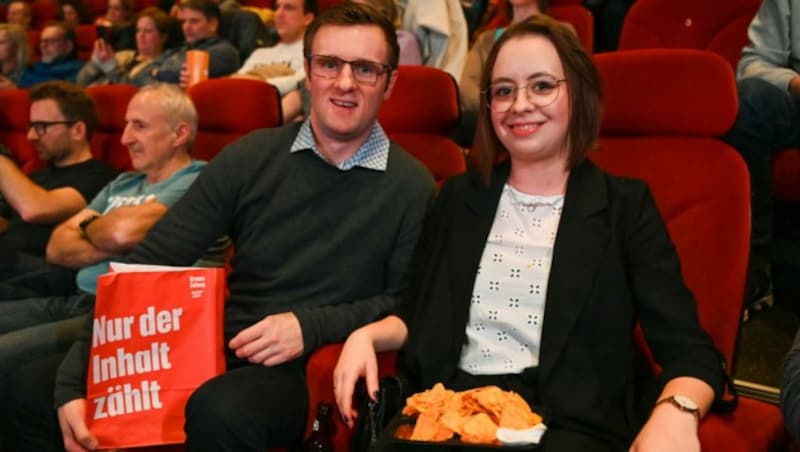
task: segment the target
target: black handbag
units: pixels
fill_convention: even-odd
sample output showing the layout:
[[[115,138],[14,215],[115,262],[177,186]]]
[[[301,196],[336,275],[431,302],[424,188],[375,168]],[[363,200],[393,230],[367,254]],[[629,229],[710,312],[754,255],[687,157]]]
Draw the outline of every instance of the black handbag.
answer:
[[[380,379],[378,393],[375,402],[367,394],[366,386],[363,379],[357,384],[355,392],[355,401],[358,411],[358,416],[351,440],[351,452],[366,452],[375,446],[381,434],[394,415],[403,409],[407,387],[406,382],[399,376],[391,376]]]

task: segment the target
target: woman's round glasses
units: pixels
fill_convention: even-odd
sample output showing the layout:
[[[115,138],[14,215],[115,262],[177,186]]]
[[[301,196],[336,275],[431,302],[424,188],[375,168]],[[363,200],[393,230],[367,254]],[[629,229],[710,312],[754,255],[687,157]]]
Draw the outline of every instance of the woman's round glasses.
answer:
[[[556,79],[555,77],[547,75],[543,75],[529,79],[524,85],[517,85],[510,81],[500,81],[490,84],[487,90],[482,92],[486,95],[487,104],[492,111],[499,113],[504,113],[509,111],[515,102],[520,88],[524,88],[526,93],[528,102],[538,107],[545,107],[554,103],[557,99],[559,95],[561,83],[566,82],[566,79]]]

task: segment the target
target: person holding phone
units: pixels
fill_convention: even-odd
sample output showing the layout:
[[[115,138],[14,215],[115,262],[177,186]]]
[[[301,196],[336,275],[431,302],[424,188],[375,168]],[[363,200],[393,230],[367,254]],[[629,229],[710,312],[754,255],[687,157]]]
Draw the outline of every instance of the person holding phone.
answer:
[[[149,7],[140,12],[136,21],[136,50],[123,50],[115,52],[113,47],[107,39],[111,29],[102,25],[98,25],[98,38],[95,42],[91,59],[80,71],[77,78],[77,83],[82,86],[89,86],[107,84],[129,84],[137,86],[142,86],[155,82],[154,73],[162,63],[164,51],[170,39],[170,30],[175,28],[174,20],[160,9],[153,7]]]

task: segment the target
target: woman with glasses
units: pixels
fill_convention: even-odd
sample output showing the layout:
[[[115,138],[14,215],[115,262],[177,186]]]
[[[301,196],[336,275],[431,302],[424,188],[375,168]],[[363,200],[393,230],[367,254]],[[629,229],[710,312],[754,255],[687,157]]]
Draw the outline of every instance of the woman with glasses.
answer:
[[[590,56],[567,26],[543,15],[510,27],[490,51],[482,80],[475,169],[446,182],[428,217],[409,274],[409,286],[395,312],[350,334],[334,372],[334,391],[341,414],[353,425],[352,393],[357,378],[366,377],[368,394],[375,394],[378,388],[375,351],[403,349],[402,368],[416,392],[442,382],[450,389],[463,390],[492,384],[518,393],[544,415],[548,428],[541,451],[641,451],[664,450],[699,451],[698,423],[722,390],[723,372],[718,353],[707,334],[699,327],[694,299],[682,280],[678,257],[647,186],[641,181],[613,177],[585,158],[598,136],[601,106],[599,76]],[[638,322],[663,373],[659,380],[645,378],[635,367],[634,327]]]
[[[136,22],[136,31],[137,51],[125,50],[115,52],[110,43],[101,38],[96,41],[90,61],[83,67],[77,77],[77,83],[82,86],[89,86],[105,84],[126,84],[141,86],[155,82],[154,72],[160,67],[167,44],[170,39],[170,33],[176,29],[175,20],[156,7],[150,7],[141,11]]]
[[[30,48],[25,30],[21,27],[15,24],[10,24],[0,23],[0,88],[12,88],[16,86],[29,62],[30,54]]]

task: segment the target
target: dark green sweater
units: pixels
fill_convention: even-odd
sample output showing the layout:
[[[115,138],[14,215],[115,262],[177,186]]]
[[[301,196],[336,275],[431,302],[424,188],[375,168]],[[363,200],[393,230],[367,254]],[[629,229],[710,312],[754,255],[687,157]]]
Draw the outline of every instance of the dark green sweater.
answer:
[[[358,167],[343,172],[324,161],[312,151],[288,152],[300,127],[296,125],[254,132],[229,146],[210,163],[183,197],[152,229],[145,240],[131,253],[132,262],[187,266],[196,261],[217,237],[228,234],[234,243],[233,270],[228,279],[230,294],[225,307],[225,341],[270,314],[291,311],[299,318],[306,354],[322,345],[344,340],[351,331],[378,318],[394,306],[397,295],[405,285],[405,274],[430,200],[436,190],[432,176],[417,160],[395,145],[391,146],[387,170],[383,172]],[[91,333],[85,332],[61,368],[56,391],[56,406],[83,395],[84,377]]]

